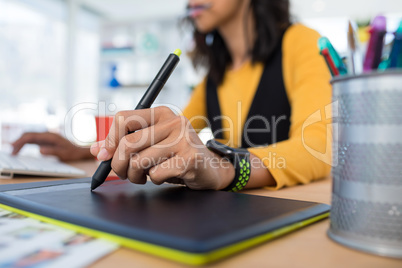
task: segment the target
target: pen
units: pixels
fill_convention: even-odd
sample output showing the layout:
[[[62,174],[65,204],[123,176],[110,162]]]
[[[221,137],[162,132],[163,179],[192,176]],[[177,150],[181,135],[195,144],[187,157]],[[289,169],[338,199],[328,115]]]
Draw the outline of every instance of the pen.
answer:
[[[332,76],[336,76],[339,75],[339,72],[337,68],[336,68],[334,63],[329,53],[329,52],[328,48],[325,48],[320,52],[322,56],[323,55],[324,58],[330,71]]]
[[[325,58],[333,76],[338,75],[342,75],[347,74],[347,70],[341,58],[332,45],[327,37],[321,37],[318,41],[318,46],[320,50],[320,52],[324,57]],[[331,61],[333,64],[333,66],[331,66]],[[321,52],[325,51],[324,54]]]
[[[150,108],[150,107],[156,98],[168,79],[178,63],[180,59],[181,51],[180,49],[176,49],[174,52],[170,54],[155,77],[151,83],[140,101],[136,107],[135,110]],[[102,184],[103,184],[111,170],[111,163],[112,159],[106,161],[102,161],[92,177],[91,187],[91,191],[94,190]]]
[[[398,68],[402,67],[402,21],[401,21],[398,28],[395,33],[395,37],[393,43],[391,51],[389,58],[389,63],[387,67],[388,68]]]
[[[347,64],[348,70],[351,74],[360,74],[362,71],[362,61],[360,53],[358,46],[358,42],[356,32],[357,27],[355,23],[349,20],[348,27],[348,32],[347,36],[348,44],[348,52],[349,52]]]
[[[371,24],[370,34],[371,34],[363,65],[363,70],[366,72],[372,70],[377,69],[381,61],[382,51],[383,47],[384,37],[386,33],[386,18],[383,16],[376,16],[373,20]]]

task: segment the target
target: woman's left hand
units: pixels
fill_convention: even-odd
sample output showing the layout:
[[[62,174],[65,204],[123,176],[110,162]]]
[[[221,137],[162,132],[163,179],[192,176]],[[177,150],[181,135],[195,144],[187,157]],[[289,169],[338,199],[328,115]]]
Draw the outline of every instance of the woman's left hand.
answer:
[[[161,184],[166,181],[171,182],[180,179],[189,187],[193,189],[223,189],[229,185],[233,179],[235,173],[233,165],[228,161],[207,149],[200,139],[188,120],[184,117],[175,115],[169,108],[162,106],[149,109],[119,112],[115,117],[108,136],[105,140],[92,145],[90,152],[100,160],[105,161],[113,157],[111,165],[114,172],[122,179],[128,178],[132,183],[145,184],[148,175],[152,182],[156,184]]]

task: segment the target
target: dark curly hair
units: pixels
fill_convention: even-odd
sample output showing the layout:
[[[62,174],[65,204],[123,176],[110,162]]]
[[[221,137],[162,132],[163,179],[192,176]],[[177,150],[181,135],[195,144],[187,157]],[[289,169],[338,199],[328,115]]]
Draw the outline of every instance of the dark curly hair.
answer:
[[[289,0],[250,0],[250,8],[253,13],[255,21],[255,25],[256,39],[254,45],[250,51],[252,62],[265,62],[269,59],[281,38],[282,34],[291,23],[289,8]],[[222,82],[226,68],[232,63],[232,59],[223,39],[217,30],[210,33],[202,33],[197,30],[192,20],[187,19],[193,26],[193,36],[195,43],[195,49],[190,53],[194,67],[206,67],[208,71],[208,75],[218,86]],[[205,40],[207,34],[213,34],[214,38],[212,44],[207,45]]]

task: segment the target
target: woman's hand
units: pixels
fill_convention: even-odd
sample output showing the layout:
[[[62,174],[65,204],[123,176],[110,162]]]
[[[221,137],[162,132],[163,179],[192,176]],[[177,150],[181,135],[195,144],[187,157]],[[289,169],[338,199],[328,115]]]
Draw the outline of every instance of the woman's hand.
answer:
[[[111,165],[114,172],[122,179],[128,178],[132,183],[144,184],[149,176],[152,182],[159,185],[166,181],[171,182],[181,179],[187,186],[193,189],[222,189],[228,186],[234,178],[235,171],[232,164],[206,148],[189,122],[185,117],[175,115],[168,107],[158,107],[149,109],[119,112],[115,117],[108,136],[106,140],[93,144],[91,148],[91,153],[103,161],[113,157]]]
[[[13,149],[12,155],[16,155],[20,151],[25,144],[35,144],[39,145],[41,154],[46,155],[53,155],[57,157],[62,161],[73,161],[85,159],[92,157],[90,153],[88,148],[80,147],[77,146],[58,134],[48,132],[42,133],[27,132],[22,135],[19,139],[12,143]]]

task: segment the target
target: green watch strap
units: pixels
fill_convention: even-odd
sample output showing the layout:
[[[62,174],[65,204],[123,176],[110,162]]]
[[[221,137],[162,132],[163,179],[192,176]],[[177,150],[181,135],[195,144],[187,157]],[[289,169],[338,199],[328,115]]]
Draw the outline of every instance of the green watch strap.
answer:
[[[215,140],[210,140],[206,143],[206,147],[215,153],[229,160],[233,165],[235,169],[235,175],[233,181],[222,191],[227,191],[236,192],[241,190],[245,187],[248,182],[250,178],[251,169],[250,162],[250,154],[247,149],[243,148],[232,148],[219,142]]]
[[[222,190],[225,190],[223,191],[236,192],[241,190],[245,187],[248,182],[250,178],[251,172],[250,159],[250,155],[251,154],[247,153],[246,154],[238,155],[234,158],[232,164],[234,165],[235,169],[235,175],[234,179],[229,186]]]

